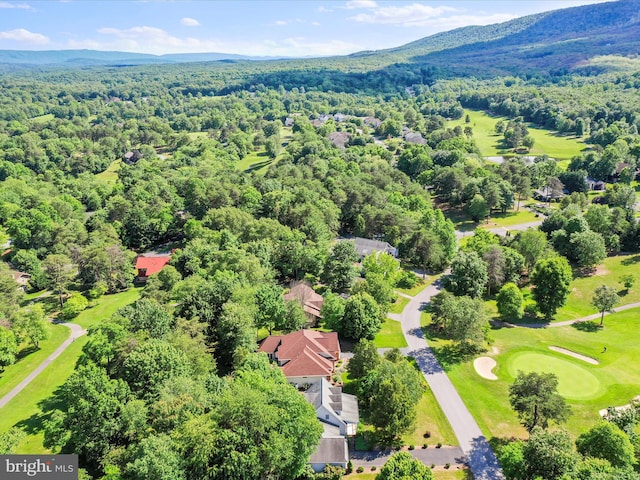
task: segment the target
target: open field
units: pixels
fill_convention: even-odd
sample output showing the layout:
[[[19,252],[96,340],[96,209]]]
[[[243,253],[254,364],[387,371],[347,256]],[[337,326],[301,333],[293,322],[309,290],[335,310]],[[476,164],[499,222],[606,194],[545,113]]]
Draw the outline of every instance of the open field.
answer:
[[[463,127],[470,126],[473,131],[473,137],[483,156],[495,156],[512,155],[511,149],[504,147],[501,141],[502,137],[496,134],[494,130],[496,123],[500,120],[508,121],[507,117],[492,116],[483,111],[465,110],[465,113],[461,119],[449,122],[447,126],[452,128],[458,125]],[[535,144],[528,155],[537,155],[546,154],[558,160],[568,160],[577,155],[585,148],[585,143],[573,136],[562,136],[550,131],[528,125],[529,134],[535,139]],[[465,123],[464,118],[468,114],[470,118],[470,123]]]
[[[493,371],[498,377],[497,381],[485,380],[476,373],[471,358],[463,358],[457,349],[448,341],[431,337],[430,343],[454,384],[483,431],[489,437],[526,436],[526,431],[518,424],[518,420],[508,402],[508,389],[519,369],[535,369],[539,371],[553,371],[559,375],[559,390],[565,395],[573,412],[566,426],[573,435],[579,435],[599,420],[599,409],[626,404],[640,392],[640,372],[635,368],[640,358],[640,347],[635,339],[640,323],[640,308],[611,315],[605,322],[605,328],[599,329],[595,323],[580,324],[575,326],[541,329],[509,328],[495,328],[491,333],[494,342],[488,354],[498,362]],[[599,365],[592,365],[568,355],[550,350],[549,346],[562,347],[598,360]],[[428,321],[428,314],[424,314],[424,322]]]
[[[400,322],[390,319],[386,319],[382,325],[382,327],[374,339],[374,343],[377,348],[403,348],[408,346],[402,331],[402,327]]]
[[[118,177],[118,172],[122,165],[122,160],[114,160],[105,171],[102,172],[95,175],[96,178],[105,182],[111,184],[115,183]]]

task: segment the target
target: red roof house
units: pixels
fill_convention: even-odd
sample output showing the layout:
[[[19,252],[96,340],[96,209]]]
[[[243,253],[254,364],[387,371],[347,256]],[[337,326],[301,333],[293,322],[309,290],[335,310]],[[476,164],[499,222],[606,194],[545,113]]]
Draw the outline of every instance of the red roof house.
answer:
[[[287,379],[300,383],[312,383],[313,379],[325,378],[330,380],[334,371],[335,363],[340,357],[340,349],[337,332],[321,332],[305,329],[281,336],[273,335],[265,338],[258,351],[267,353],[270,359],[277,362]]]
[[[298,283],[293,285],[289,292],[284,295],[284,301],[298,301],[302,307],[312,324],[315,324],[321,317],[322,319],[321,311],[324,301],[323,297],[315,292],[310,286],[304,283]]]
[[[161,271],[164,266],[170,261],[171,255],[167,254],[165,255],[143,256],[137,256],[135,269],[139,270],[135,281],[142,283],[146,282],[150,276]]]

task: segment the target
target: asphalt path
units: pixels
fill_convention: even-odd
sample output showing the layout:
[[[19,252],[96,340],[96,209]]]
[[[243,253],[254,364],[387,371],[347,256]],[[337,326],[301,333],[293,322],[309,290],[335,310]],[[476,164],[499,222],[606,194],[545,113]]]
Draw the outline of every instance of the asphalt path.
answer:
[[[82,327],[76,324],[68,323],[61,323],[61,324],[71,329],[71,335],[52,353],[21,382],[9,392],[0,399],[0,409],[1,409],[28,386],[39,374],[66,350],[76,338],[86,334],[86,330],[82,329]]]

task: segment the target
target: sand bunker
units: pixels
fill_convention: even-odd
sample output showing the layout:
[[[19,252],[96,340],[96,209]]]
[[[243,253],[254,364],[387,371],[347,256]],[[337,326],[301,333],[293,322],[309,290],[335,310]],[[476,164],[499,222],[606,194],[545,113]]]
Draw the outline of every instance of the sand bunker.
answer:
[[[549,350],[550,349],[556,352],[568,355],[594,365],[598,365],[599,361],[591,357],[586,356],[572,351],[564,348],[553,346],[549,346]]]
[[[491,370],[496,366],[496,362],[493,358],[489,357],[479,357],[474,360],[474,367],[477,373],[482,377],[486,379],[492,380],[496,380],[499,378]]]

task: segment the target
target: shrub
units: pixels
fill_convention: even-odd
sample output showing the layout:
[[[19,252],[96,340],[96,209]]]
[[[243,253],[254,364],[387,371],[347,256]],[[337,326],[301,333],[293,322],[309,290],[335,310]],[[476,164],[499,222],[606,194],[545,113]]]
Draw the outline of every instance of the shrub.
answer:
[[[405,289],[410,289],[416,286],[419,280],[417,276],[413,272],[404,270],[400,275],[397,282],[397,287]]]
[[[376,466],[372,466],[371,469],[371,471],[376,471],[377,467]]]
[[[409,445],[408,449],[410,450],[414,450],[415,448],[416,447],[412,444],[410,445]]]
[[[61,312],[62,319],[67,320],[74,318],[81,312],[88,307],[88,301],[82,294],[75,292],[71,296],[65,303],[63,308]]]
[[[428,448],[428,444],[426,443],[424,443],[422,447],[423,449],[427,449]]]
[[[426,431],[423,435],[424,438],[429,438],[431,437],[431,433],[430,431]]]
[[[445,469],[449,469],[450,467],[450,463],[446,463],[444,467]]]
[[[347,464],[346,470],[346,474],[349,474],[353,472],[353,464],[351,460],[349,460]]]
[[[440,448],[442,447],[442,443],[440,442],[439,441],[436,445],[436,448]]]
[[[358,473],[362,473],[364,471],[364,467],[363,466],[359,466],[356,471]]]

